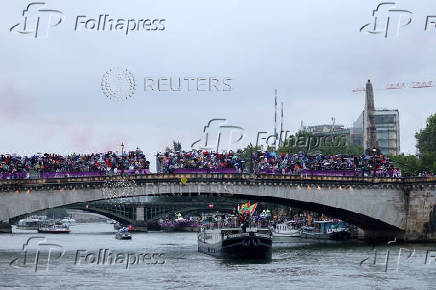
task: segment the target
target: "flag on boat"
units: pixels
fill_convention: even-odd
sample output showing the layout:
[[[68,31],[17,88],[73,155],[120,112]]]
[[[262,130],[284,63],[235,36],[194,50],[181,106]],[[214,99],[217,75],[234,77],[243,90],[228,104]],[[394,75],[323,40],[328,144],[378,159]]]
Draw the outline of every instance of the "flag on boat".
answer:
[[[258,203],[254,203],[256,204],[251,205],[248,210],[248,213],[251,215],[254,213]]]
[[[238,210],[238,213],[241,214],[248,213],[249,211],[250,206],[250,202],[248,202],[242,205],[241,206]]]

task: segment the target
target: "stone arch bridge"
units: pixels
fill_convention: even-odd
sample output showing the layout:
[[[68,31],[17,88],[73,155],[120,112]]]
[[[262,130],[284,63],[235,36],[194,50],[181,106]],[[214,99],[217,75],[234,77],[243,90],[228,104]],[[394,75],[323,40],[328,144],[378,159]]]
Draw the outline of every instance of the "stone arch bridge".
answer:
[[[317,176],[263,175],[235,174],[149,174],[123,177],[119,176],[10,180],[0,181],[0,228],[4,231],[10,231],[10,221],[16,217],[45,209],[119,197],[178,195],[188,196],[203,195],[242,198],[279,203],[294,207],[320,212],[343,219],[365,230],[369,236],[392,236],[411,241],[436,240],[436,177],[396,178],[340,177]]]

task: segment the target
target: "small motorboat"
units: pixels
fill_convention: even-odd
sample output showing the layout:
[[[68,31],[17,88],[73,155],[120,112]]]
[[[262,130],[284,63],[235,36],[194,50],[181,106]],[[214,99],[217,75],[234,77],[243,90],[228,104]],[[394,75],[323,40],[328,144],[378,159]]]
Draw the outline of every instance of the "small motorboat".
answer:
[[[351,235],[349,230],[342,221],[334,220],[329,220],[325,221],[314,221],[314,226],[303,226],[300,230],[300,235],[302,238],[315,239],[344,240],[349,239]]]
[[[127,228],[124,227],[122,228],[116,233],[115,238],[121,240],[128,240],[132,239],[132,235],[129,232]]]
[[[289,221],[287,222],[278,224],[273,228],[272,229],[272,235],[275,237],[298,237],[300,236],[300,232],[295,221]]]
[[[75,219],[71,217],[67,217],[63,219],[60,221],[64,224],[66,224],[70,226],[75,225],[76,223]]]
[[[41,220],[33,218],[29,218],[25,219],[20,219],[17,225],[17,229],[24,230],[38,230]]]
[[[61,234],[65,234],[70,233],[70,230],[68,225],[63,223],[59,221],[55,221],[57,222],[51,223],[49,222],[41,224],[38,229],[38,232],[41,233],[46,233]]]

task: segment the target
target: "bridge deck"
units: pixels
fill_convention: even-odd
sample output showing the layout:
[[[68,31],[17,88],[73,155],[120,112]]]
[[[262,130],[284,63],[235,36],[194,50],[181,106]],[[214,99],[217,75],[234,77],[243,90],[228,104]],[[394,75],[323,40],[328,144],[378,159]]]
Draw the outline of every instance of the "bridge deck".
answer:
[[[164,181],[173,182],[175,181],[179,182],[186,177],[186,182],[195,181],[210,181],[214,180],[219,181],[264,181],[287,182],[313,182],[317,183],[322,182],[324,183],[335,182],[369,184],[377,184],[381,183],[398,184],[429,183],[436,183],[436,176],[426,177],[385,178],[360,177],[354,176],[312,176],[265,174],[254,175],[246,174],[211,174],[202,173],[198,174],[153,174],[137,175],[119,176],[121,175],[109,176],[81,177],[55,178],[21,179],[16,179],[0,180],[0,188],[11,186],[23,185],[24,186],[39,185],[81,183],[100,183],[110,181],[130,180],[140,182],[166,182]]]
[[[100,187],[108,182],[127,181],[131,181],[137,183],[159,183],[163,182],[176,183],[181,183],[184,178],[186,183],[193,182],[234,182],[267,183],[272,182],[298,184],[298,183],[305,184],[311,183],[316,184],[325,184],[332,183],[339,184],[370,185],[384,184],[397,185],[427,184],[426,185],[436,184],[436,176],[430,177],[385,178],[359,177],[335,176],[310,176],[282,175],[264,174],[260,175],[240,174],[146,174],[148,175],[110,176],[86,177],[52,178],[36,179],[22,179],[0,180],[0,191],[18,190],[23,188],[34,189],[45,187],[55,188],[70,185],[75,186],[79,185],[93,187]]]

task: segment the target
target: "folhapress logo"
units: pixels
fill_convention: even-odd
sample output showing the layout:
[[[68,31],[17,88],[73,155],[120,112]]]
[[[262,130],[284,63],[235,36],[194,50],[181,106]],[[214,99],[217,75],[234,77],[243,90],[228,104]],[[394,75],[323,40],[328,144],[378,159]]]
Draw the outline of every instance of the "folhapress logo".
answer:
[[[18,268],[24,268],[28,267],[33,268],[34,272],[39,272],[41,265],[47,272],[49,269],[51,264],[58,261],[62,258],[65,252],[64,248],[61,245],[53,243],[49,243],[47,239],[43,236],[32,236],[23,244],[22,249],[20,256],[15,258],[9,263],[11,267]]]
[[[89,18],[84,15],[80,15],[76,17],[75,25],[74,30],[77,31],[85,30],[92,31],[123,31],[127,35],[132,32],[137,31],[143,30],[148,31],[160,31],[165,30],[165,23],[166,19],[115,19],[111,18],[109,14],[101,14],[97,17]]]
[[[166,19],[162,18],[132,18],[128,17],[120,18],[114,18],[107,14],[100,14],[96,16],[89,17],[85,15],[78,15],[71,18],[71,30],[75,32],[89,33],[102,32],[109,32],[114,31],[123,33],[127,36],[135,32],[144,31],[163,31],[166,29],[165,25]],[[56,10],[46,8],[46,3],[42,2],[32,2],[24,9],[22,14],[23,18],[22,21],[14,25],[10,29],[11,32],[15,32],[21,34],[33,34],[36,39],[39,36],[48,36],[49,30],[59,25],[64,19],[63,12]]]
[[[21,22],[12,26],[10,29],[11,32],[16,32],[22,34],[33,34],[36,39],[39,36],[43,35],[47,37],[49,29],[53,27],[57,26],[62,22],[63,18],[63,14],[60,10],[46,9],[46,4],[43,2],[32,2],[23,10],[22,14],[23,18]]]

